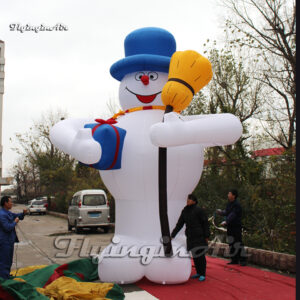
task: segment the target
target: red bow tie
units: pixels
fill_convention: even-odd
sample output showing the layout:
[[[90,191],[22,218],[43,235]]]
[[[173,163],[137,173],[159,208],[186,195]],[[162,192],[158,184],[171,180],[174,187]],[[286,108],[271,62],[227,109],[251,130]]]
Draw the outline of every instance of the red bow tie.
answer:
[[[96,122],[102,124],[116,124],[117,122],[117,121],[111,118],[107,120],[99,119],[95,119]]]

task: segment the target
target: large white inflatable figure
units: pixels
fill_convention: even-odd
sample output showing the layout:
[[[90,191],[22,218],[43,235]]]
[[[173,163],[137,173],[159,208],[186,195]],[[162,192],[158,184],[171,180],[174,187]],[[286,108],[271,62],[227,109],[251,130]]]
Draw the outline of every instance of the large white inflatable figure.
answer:
[[[116,205],[116,215],[115,234],[111,244],[101,253],[99,265],[99,277],[101,281],[120,283],[133,283],[145,277],[154,282],[166,284],[182,283],[188,280],[191,273],[191,258],[183,254],[187,246],[183,228],[173,241],[172,239],[173,257],[165,257],[161,240],[162,234],[159,214],[158,147],[167,147],[167,181],[168,213],[170,230],[174,228],[181,211],[186,204],[187,195],[191,193],[199,182],[203,167],[203,152],[205,147],[233,144],[242,134],[241,122],[235,116],[228,114],[182,116],[177,113],[182,110],[185,99],[175,93],[167,95],[171,86],[182,86],[191,96],[211,79],[211,75],[201,71],[201,63],[208,65],[202,56],[190,51],[190,58],[186,61],[180,59],[181,52],[177,52],[174,36],[162,28],[140,28],[132,32],[125,38],[125,58],[113,64],[110,70],[112,76],[120,81],[119,100],[123,111],[108,120],[69,119],[58,122],[50,131],[51,141],[56,147],[69,154],[81,162],[99,169],[103,181],[115,199]],[[186,66],[183,76],[192,77],[194,64],[199,74],[193,78],[182,80],[175,74],[169,75],[170,60],[173,53],[176,57],[172,69]],[[164,115],[165,104],[173,105],[174,111]],[[162,101],[162,89],[169,100]],[[200,63],[195,63],[194,55],[200,57]],[[197,86],[197,80],[202,77],[203,83]]]

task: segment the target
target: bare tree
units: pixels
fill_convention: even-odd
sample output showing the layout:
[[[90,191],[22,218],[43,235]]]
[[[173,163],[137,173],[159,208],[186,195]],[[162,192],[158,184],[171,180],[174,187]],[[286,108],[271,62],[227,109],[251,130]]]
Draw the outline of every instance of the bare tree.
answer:
[[[294,0],[219,0],[228,8],[231,14],[226,23],[227,27],[231,31],[234,36],[232,42],[247,48],[259,58],[259,67],[254,77],[261,81],[266,89],[265,96],[265,100],[268,105],[267,113],[264,114],[262,123],[268,135],[276,142],[287,149],[291,148],[295,144],[296,124],[296,4]]]
[[[39,191],[38,192],[39,184],[39,180],[36,166],[35,166],[31,164],[23,157],[23,158],[19,159],[16,165],[13,167],[12,172],[13,175],[16,183],[16,186],[17,196],[19,200],[28,200],[37,196]]]
[[[184,113],[189,114],[197,114],[202,113],[206,114],[225,113],[231,113],[237,116],[240,120],[243,126],[243,135],[236,144],[224,147],[215,147],[207,151],[207,158],[211,160],[215,160],[219,159],[219,152],[223,153],[230,160],[238,158],[240,156],[246,156],[246,148],[245,141],[249,138],[248,129],[250,120],[259,113],[259,109],[261,105],[261,83],[255,80],[249,75],[252,71],[250,66],[243,59],[237,49],[233,52],[229,43],[223,46],[221,50],[214,48],[208,51],[208,58],[212,64],[213,72],[213,78],[203,93],[201,92],[196,95],[190,105]],[[232,152],[233,149],[237,149],[238,154]]]
[[[17,147],[13,148],[20,156],[18,161],[14,166],[11,171],[15,179],[19,198],[21,199],[40,196],[41,193],[48,192],[51,188],[50,184],[45,183],[44,176],[44,172],[55,172],[52,170],[60,170],[61,165],[69,163],[73,163],[74,160],[70,158],[65,154],[60,151],[53,146],[50,140],[49,133],[51,127],[61,119],[65,117],[66,113],[59,111],[55,112],[49,111],[41,116],[40,120],[34,122],[33,126],[25,133],[16,133],[16,139],[18,143]],[[53,173],[51,177],[55,177]]]

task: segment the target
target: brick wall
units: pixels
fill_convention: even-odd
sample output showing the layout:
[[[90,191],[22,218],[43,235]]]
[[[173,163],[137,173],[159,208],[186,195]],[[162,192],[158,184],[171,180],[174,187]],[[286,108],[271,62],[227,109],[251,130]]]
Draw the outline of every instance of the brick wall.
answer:
[[[245,247],[245,250],[248,256],[248,262],[261,266],[267,267],[278,270],[284,271],[288,271],[292,273],[296,273],[296,256],[288,254],[275,252],[261,249],[257,249],[249,247]],[[224,257],[229,259],[229,248],[228,244],[215,242],[210,242],[209,247],[208,254],[211,255]]]

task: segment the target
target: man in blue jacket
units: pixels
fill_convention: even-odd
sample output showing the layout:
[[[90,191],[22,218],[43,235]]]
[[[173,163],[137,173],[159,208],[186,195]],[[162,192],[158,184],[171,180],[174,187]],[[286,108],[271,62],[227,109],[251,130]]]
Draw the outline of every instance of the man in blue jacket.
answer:
[[[226,216],[226,220],[221,223],[222,226],[227,226],[227,233],[229,244],[231,261],[227,264],[236,264],[240,263],[241,267],[246,265],[246,256],[244,248],[242,241],[242,225],[241,221],[242,215],[242,209],[240,204],[238,200],[237,201],[238,194],[237,190],[233,189],[228,192],[228,203],[225,210],[218,209],[216,211],[219,215]]]
[[[24,215],[28,212],[25,208],[22,213],[15,214],[9,211],[12,207],[12,199],[8,196],[4,196],[1,198],[0,221],[0,277],[5,278],[3,279],[8,279],[10,275],[10,271],[13,259],[14,243],[19,241],[18,240],[15,229],[16,224],[20,221],[24,219]]]

